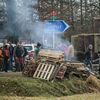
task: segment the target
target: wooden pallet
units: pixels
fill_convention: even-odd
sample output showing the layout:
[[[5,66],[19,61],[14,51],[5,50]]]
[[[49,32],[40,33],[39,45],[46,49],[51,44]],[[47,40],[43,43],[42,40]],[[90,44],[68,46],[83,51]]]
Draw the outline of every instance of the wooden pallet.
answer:
[[[56,67],[54,64],[42,63],[40,63],[37,68],[33,76],[35,78],[43,79],[48,80],[50,80],[51,79],[53,74],[54,74]]]
[[[41,50],[39,53],[39,58],[54,59],[59,59],[57,60],[62,59],[64,58],[64,53],[59,51],[49,50]]]
[[[57,73],[56,78],[59,79],[63,79],[66,71],[67,70],[67,66],[63,65],[65,64],[63,63],[62,62]]]

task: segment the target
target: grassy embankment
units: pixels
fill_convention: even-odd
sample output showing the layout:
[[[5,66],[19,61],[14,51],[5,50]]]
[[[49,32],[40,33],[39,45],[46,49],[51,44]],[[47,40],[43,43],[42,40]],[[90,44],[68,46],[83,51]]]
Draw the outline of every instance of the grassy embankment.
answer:
[[[21,75],[15,76],[17,75],[12,76],[14,75],[8,76],[10,75],[0,75],[0,100],[16,100],[18,100],[14,98],[16,97],[17,96],[21,96],[18,99],[19,100],[28,100],[28,99],[28,98],[26,99],[23,98],[29,97],[40,97],[40,98],[42,97],[47,97],[45,98],[51,97],[52,99],[50,100],[53,100],[54,97],[60,97],[65,98],[61,96],[69,96],[77,94],[92,93],[90,92],[97,91],[98,93],[98,89],[95,88],[97,87],[92,86],[90,82],[90,84],[85,81],[75,78],[70,80],[66,80],[60,81],[51,82],[43,80],[41,80],[30,78],[22,77]],[[8,97],[9,95],[11,98],[12,99],[7,99]],[[41,100],[37,98],[36,100]],[[47,99],[43,98],[43,100],[45,100]],[[87,99],[82,99],[85,100],[89,100]],[[10,96],[14,96],[16,96],[14,97],[12,97]],[[73,99],[71,100],[75,100],[75,99]],[[79,100],[77,98],[76,100]],[[90,97],[92,98],[91,95]],[[6,99],[2,99],[3,98],[4,98]],[[29,99],[29,100],[31,100],[30,98]],[[62,98],[61,100],[63,100]],[[68,98],[67,100],[69,100]],[[97,100],[99,100],[98,98]]]

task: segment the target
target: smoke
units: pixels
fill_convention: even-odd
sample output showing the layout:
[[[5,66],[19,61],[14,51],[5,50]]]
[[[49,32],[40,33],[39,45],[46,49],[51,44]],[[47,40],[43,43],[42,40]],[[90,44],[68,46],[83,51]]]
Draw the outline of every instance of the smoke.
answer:
[[[18,35],[20,37],[27,37],[28,34],[28,38],[30,33],[33,29],[33,27],[34,21],[33,23],[34,18],[33,17],[37,15],[33,13],[35,12],[34,11],[36,12],[34,8],[33,10],[33,6],[37,3],[37,0],[7,0],[6,3],[7,7],[6,5],[7,11],[7,23],[5,24],[4,31],[10,35],[12,34],[13,35]]]
[[[48,27],[48,24],[45,28],[44,26],[47,24],[45,22],[41,22],[39,19],[38,13],[40,13],[35,9],[33,7],[36,3],[37,5],[37,0],[7,0],[7,10],[8,20],[6,25],[5,26],[5,31],[9,33],[9,34],[18,35],[18,36],[23,38],[26,39],[34,41],[35,43],[38,42],[39,42],[46,48],[58,50],[64,51],[64,52],[66,56],[65,58],[68,59],[69,54],[70,50],[69,48],[72,48],[70,42],[61,38],[63,35],[63,33],[58,33],[56,34],[55,30],[52,30],[52,26],[49,25],[49,30],[46,30],[46,27]],[[51,30],[50,28],[51,26]]]
[[[70,43],[67,41],[65,42],[63,38],[61,37],[65,34],[64,33],[60,33],[56,31],[58,30],[55,28],[56,27],[51,24],[48,24],[48,21],[40,22],[42,21],[36,21],[38,22],[34,23],[34,30],[33,30],[35,34],[36,32],[36,36],[34,40],[37,41],[37,40],[41,42],[44,46],[45,47],[50,48],[57,49],[57,45],[61,44],[62,43],[66,43],[67,45]],[[30,36],[33,38],[34,38],[34,35]],[[59,25],[58,26],[59,28]],[[36,38],[37,37],[39,38]]]
[[[14,5],[15,3],[15,9],[14,7],[15,11],[15,20],[14,20],[18,27],[18,28],[23,35],[24,35],[26,31],[30,31],[31,30],[32,22],[32,11],[31,7],[32,3],[32,0],[27,0],[29,1],[25,0],[15,0]]]
[[[63,38],[62,40],[59,34],[55,34],[55,30],[52,30],[52,26],[49,25],[50,28],[51,26],[51,29],[45,31],[44,28],[44,24],[46,23],[39,21],[38,11],[36,11],[33,7],[36,3],[37,5],[37,0],[7,0],[7,7],[8,17],[8,21],[6,25],[7,27],[4,29],[7,30],[10,34],[19,35],[21,37],[23,37],[27,39],[29,38],[30,39],[34,41],[35,42],[41,42],[45,47],[54,48],[56,49],[57,47],[55,46],[62,42]],[[48,27],[48,24],[47,26],[45,27]],[[36,21],[37,19],[37,23]]]
[[[75,60],[76,58],[74,56],[74,48],[72,44],[67,40],[63,38],[64,33],[61,33],[57,32],[55,28],[52,27],[54,26],[48,25],[50,26],[46,25],[46,24],[45,20],[44,22],[39,21],[35,23],[34,26],[34,31],[36,34],[35,38],[33,34],[31,37],[34,38],[35,42],[39,42],[42,43],[44,48],[47,49],[49,48],[50,49],[61,51],[63,51],[65,56],[65,59],[68,60]]]

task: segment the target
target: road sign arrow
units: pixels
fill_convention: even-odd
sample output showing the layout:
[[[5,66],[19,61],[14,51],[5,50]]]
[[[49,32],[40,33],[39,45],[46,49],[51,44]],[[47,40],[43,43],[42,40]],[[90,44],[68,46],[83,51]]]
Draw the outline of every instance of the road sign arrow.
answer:
[[[61,33],[66,31],[70,26],[63,20],[46,20],[44,23],[44,32],[47,33]]]

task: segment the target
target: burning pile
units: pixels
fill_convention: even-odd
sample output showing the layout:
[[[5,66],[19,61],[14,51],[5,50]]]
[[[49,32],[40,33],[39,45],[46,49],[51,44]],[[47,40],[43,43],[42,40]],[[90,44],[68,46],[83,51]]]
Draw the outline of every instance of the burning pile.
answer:
[[[36,78],[48,80],[52,80],[56,78],[58,79],[62,79],[73,76],[74,75],[76,75],[77,77],[77,75],[82,77],[83,76],[88,77],[90,75],[88,71],[84,69],[86,68],[85,67],[83,63],[75,62],[65,61],[64,58],[64,53],[59,51],[47,50],[41,50],[39,54],[38,60],[36,63],[34,60],[30,60],[26,65],[23,72],[24,75],[29,76]]]

